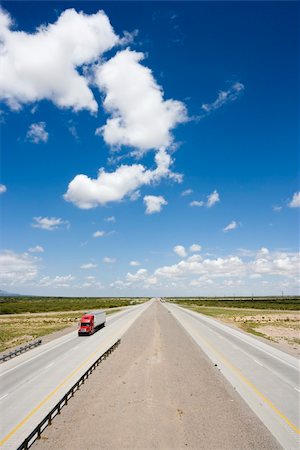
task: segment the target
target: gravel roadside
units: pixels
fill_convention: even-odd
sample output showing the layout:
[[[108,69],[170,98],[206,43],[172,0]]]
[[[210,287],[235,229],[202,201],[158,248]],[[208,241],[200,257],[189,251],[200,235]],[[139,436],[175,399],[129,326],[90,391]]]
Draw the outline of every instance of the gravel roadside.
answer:
[[[281,448],[269,432],[205,355],[165,308],[158,303],[154,303],[134,324],[123,338],[120,346],[92,375],[61,413],[45,431],[40,439],[31,447],[36,450],[53,450],[58,448],[64,450],[92,450],[96,449],[119,450],[178,449],[237,450],[260,449],[273,450]]]

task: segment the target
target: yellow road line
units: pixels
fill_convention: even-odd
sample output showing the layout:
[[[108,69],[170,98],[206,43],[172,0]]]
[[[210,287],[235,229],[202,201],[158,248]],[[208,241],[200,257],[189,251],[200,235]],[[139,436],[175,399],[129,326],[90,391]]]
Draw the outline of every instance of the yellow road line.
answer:
[[[300,435],[300,429],[289,420],[270,400],[250,381],[243,375],[241,371],[237,368],[223,355],[211,344],[204,338],[198,334],[198,338],[222,361],[225,366],[226,366],[233,372],[249,387],[284,421],[289,427],[299,435]]]
[[[75,369],[49,394],[17,425],[0,441],[0,447],[15,434],[17,430],[21,428],[43,405],[63,386],[85,365],[89,361],[90,361],[103,345],[107,341],[112,337],[105,339],[89,357],[85,359],[83,363]]]

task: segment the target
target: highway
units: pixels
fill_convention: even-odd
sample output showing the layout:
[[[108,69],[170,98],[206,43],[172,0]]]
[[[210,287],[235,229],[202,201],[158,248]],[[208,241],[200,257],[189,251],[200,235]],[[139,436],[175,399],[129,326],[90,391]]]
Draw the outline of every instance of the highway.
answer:
[[[59,400],[91,365],[102,354],[123,335],[139,316],[151,305],[152,301],[136,306],[107,317],[106,326],[90,337],[78,337],[77,332],[71,332],[57,339],[19,356],[1,365],[0,370],[0,405],[1,413],[0,436],[0,444],[2,449],[16,449],[43,418]]]
[[[285,449],[292,450],[299,449],[300,401],[300,383],[299,360],[253,337],[201,314],[191,311],[169,303],[164,303],[165,307],[190,335],[235,388],[250,407],[262,421]]]
[[[223,448],[261,448],[253,446],[251,426],[259,430],[258,417],[285,450],[295,450],[299,448],[299,402],[300,398],[299,361],[292,356],[280,351],[260,340],[211,318],[169,303],[162,303],[152,299],[145,304],[134,306],[107,317],[106,327],[89,337],[78,337],[77,332],[72,332],[17,357],[0,366],[0,404],[1,412],[0,441],[2,449],[16,449],[35,427],[97,358],[120,338],[124,337],[125,343],[103,364],[107,369],[95,372],[85,385],[86,390],[98,376],[102,380],[99,385],[101,389],[97,394],[91,386],[91,394],[80,399],[81,389],[64,411],[70,415],[70,431],[65,434],[65,425],[60,422],[60,434],[56,437],[54,427],[49,427],[49,440],[38,443],[55,449],[60,442],[60,448],[68,449],[70,444],[68,437],[77,435],[77,448],[85,448],[79,439],[87,434],[93,437],[99,429],[103,438],[103,428],[107,428],[107,448],[122,448],[123,439],[128,439],[128,448],[164,448],[168,439],[174,439],[173,448],[179,448],[178,443],[181,438],[182,445],[191,438],[191,448],[198,448],[200,436],[206,435],[207,447],[204,440],[201,448],[215,448],[227,436],[228,441]],[[95,395],[101,399],[106,398],[105,405],[100,401],[92,402],[82,415],[76,406],[76,398],[86,409],[85,399]],[[275,444],[263,445],[270,439],[261,428],[257,433],[256,444],[267,448],[277,448]],[[250,408],[241,404],[222,382],[224,376]],[[152,428],[160,416],[155,434],[146,446],[147,430]],[[128,421],[134,426],[142,417],[140,437],[128,425]],[[144,407],[143,413],[135,408],[133,398],[138,395],[140,399],[138,404]],[[206,406],[204,410],[196,408],[203,400]],[[123,408],[111,409],[113,404],[124,404]],[[185,422],[177,413],[184,409]],[[239,422],[240,430],[234,429]],[[252,415],[248,419],[247,409]],[[220,437],[214,430],[220,430]],[[115,424],[116,429],[108,429]],[[244,447],[239,447],[242,440]]]

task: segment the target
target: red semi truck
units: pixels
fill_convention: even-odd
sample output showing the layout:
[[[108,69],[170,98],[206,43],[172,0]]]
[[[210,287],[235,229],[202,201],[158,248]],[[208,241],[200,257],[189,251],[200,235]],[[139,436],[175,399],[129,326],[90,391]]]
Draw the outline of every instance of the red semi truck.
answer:
[[[98,329],[105,326],[106,317],[106,313],[103,311],[90,311],[83,316],[79,324],[78,334],[79,336],[84,335],[90,335],[94,333]]]

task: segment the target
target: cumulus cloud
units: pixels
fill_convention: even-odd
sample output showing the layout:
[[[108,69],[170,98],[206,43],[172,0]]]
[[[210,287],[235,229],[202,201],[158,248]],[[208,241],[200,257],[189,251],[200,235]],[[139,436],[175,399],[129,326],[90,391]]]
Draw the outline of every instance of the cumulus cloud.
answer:
[[[99,231],[94,232],[93,235],[94,238],[102,237],[106,234],[105,233],[104,231],[97,230]]]
[[[123,145],[132,147],[143,153],[148,150],[166,148],[172,144],[173,139],[171,131],[176,125],[187,120],[187,115],[185,106],[182,102],[171,99],[164,101],[162,88],[157,83],[152,74],[151,70],[140,63],[144,58],[143,53],[127,49],[117,53],[114,57],[98,67],[95,74],[96,82],[100,90],[106,93],[103,103],[104,108],[111,116],[103,127],[97,129],[96,134],[102,134],[105,141],[108,145],[118,148]]]
[[[299,208],[300,206],[300,192],[295,192],[293,196],[291,201],[288,204],[289,207],[292,208]]]
[[[126,277],[126,280],[130,282],[134,282],[143,280],[147,277],[148,273],[149,272],[145,269],[140,269],[134,274],[132,274],[129,272]]]
[[[193,192],[193,190],[191,189],[187,189],[181,192],[181,196],[187,196],[192,194]]]
[[[61,108],[71,108],[76,111],[83,109],[87,109],[92,112],[97,112],[97,105],[92,92],[88,85],[88,79],[77,70],[97,60],[101,54],[110,49],[118,42],[118,38],[114,32],[107,17],[103,11],[89,15],[70,9],[65,10],[53,24],[42,25],[32,34],[21,31],[11,31],[13,22],[8,13],[1,9],[0,14],[1,27],[0,32],[1,49],[0,56],[0,98],[6,102],[11,109],[19,109],[23,104],[46,99],[51,101]]]
[[[200,207],[204,206],[205,202],[204,204],[204,201],[199,201],[196,200],[192,201],[188,204],[192,207]]]
[[[163,196],[157,196],[149,195],[144,197],[144,202],[146,206],[146,210],[145,213],[147,214],[151,214],[155,213],[160,212],[163,206],[168,204],[168,203],[164,198]]]
[[[211,207],[220,201],[220,197],[218,192],[215,189],[209,196],[208,194],[206,206],[209,208]]]
[[[6,192],[7,191],[7,187],[3,184],[0,184],[0,194],[2,194]]]
[[[38,265],[39,259],[27,253],[23,253],[19,254],[12,251],[5,251],[0,254],[0,281],[1,285],[6,286],[17,286],[21,284],[25,284],[35,279],[38,273]]]
[[[103,260],[104,263],[108,264],[112,264],[116,262],[116,258],[106,257],[104,257]]]
[[[178,256],[183,258],[187,256],[187,253],[184,246],[180,245],[175,245],[177,246],[174,246],[173,250]]]
[[[138,261],[130,261],[129,265],[130,263],[130,266],[139,266],[140,264],[140,262]]]
[[[243,84],[239,82],[235,82],[225,91],[220,91],[215,101],[211,103],[202,104],[201,108],[203,112],[203,114],[201,117],[205,116],[218,109],[230,102],[237,100],[241,95],[244,92],[245,88]]]
[[[64,287],[70,287],[70,282],[74,281],[75,279],[74,275],[68,274],[70,275],[60,276],[56,276],[52,278],[48,276],[45,276],[40,279],[37,283],[38,286],[59,288]]]
[[[68,189],[64,197],[65,200],[73,203],[78,207],[82,209],[88,209],[93,208],[99,205],[104,205],[109,202],[119,201],[135,192],[143,185],[149,185],[159,181],[164,178],[168,178],[180,182],[182,178],[179,174],[173,173],[170,169],[172,162],[170,155],[164,150],[159,150],[155,156],[156,168],[152,170],[145,167],[141,164],[125,165],[120,166],[113,172],[106,172],[104,168],[100,168],[97,179],[92,179],[84,175],[77,175],[69,184]]]
[[[83,264],[79,267],[84,270],[93,269],[97,267],[97,264],[91,263],[87,263]]]
[[[192,252],[197,252],[201,251],[202,248],[201,245],[197,244],[193,244],[189,247],[189,251]]]
[[[50,217],[52,218],[38,216],[40,217],[35,217],[33,218],[34,222],[32,223],[32,227],[46,230],[51,231],[61,228],[69,228],[70,224],[69,222],[61,219],[62,218]]]
[[[49,134],[46,130],[46,126],[45,122],[38,122],[40,123],[35,123],[31,124],[27,132],[26,137],[29,141],[35,144],[37,144],[41,142],[46,143],[48,140]]]
[[[223,228],[223,232],[227,232],[235,229],[239,226],[238,225],[236,221],[231,221],[233,222],[230,222],[227,226]]]
[[[37,246],[29,248],[28,251],[31,253],[42,253],[44,252],[44,248],[42,246],[38,245]]]
[[[217,289],[222,289],[222,293],[227,287],[231,289],[235,286],[239,287],[244,286],[249,296],[249,288],[253,292],[253,287],[264,290],[264,286],[271,285],[280,292],[283,287],[297,290],[300,265],[300,254],[295,252],[287,252],[271,251],[265,247],[255,252],[251,252],[252,257],[246,256],[245,259],[239,256],[234,255],[230,255],[222,257],[211,257],[203,258],[199,255],[195,254],[184,260],[172,265],[159,267],[151,274],[145,269],[141,269],[134,274],[128,273],[125,280],[118,280],[114,286],[122,288],[132,287],[141,285],[145,288],[154,287],[161,289],[168,288],[175,288],[178,293],[178,288],[182,288],[185,293],[188,286],[195,287],[205,287],[210,286],[213,291]]]
[[[220,201],[220,197],[218,192],[216,190],[207,196],[207,200],[206,202],[204,201],[194,200],[189,203],[189,206],[194,207],[201,207],[205,206],[208,208],[212,207],[213,206]]]

